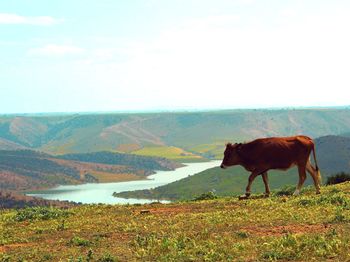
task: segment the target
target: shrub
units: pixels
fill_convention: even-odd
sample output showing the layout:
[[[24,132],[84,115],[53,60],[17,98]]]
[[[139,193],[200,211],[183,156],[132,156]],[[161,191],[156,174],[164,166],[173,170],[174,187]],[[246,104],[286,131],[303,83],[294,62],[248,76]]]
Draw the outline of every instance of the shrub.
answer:
[[[116,258],[112,255],[108,253],[104,255],[96,261],[101,262],[114,262],[118,261],[117,258]]]
[[[237,233],[236,231],[236,235],[241,238],[248,238],[249,236],[250,235],[246,232],[242,231],[238,231]]]
[[[50,207],[31,207],[29,208],[21,209],[17,211],[16,215],[14,216],[14,220],[19,222],[24,221],[31,220],[29,221],[36,220],[47,220],[62,217],[66,217],[71,213],[66,210]]]
[[[298,204],[302,206],[306,206],[315,205],[315,201],[312,199],[300,199],[298,202]]]
[[[90,246],[91,244],[91,242],[90,241],[80,237],[76,236],[74,236],[69,242],[70,245],[77,246]]]
[[[350,207],[350,203],[348,199],[344,194],[345,193],[336,193],[332,195],[321,195],[320,197],[311,199],[310,198],[304,199],[300,199],[297,203],[302,206],[322,205],[327,205],[338,206],[346,209]]]
[[[335,212],[335,215],[332,221],[330,222],[336,222],[334,223],[341,222],[346,222],[347,220],[346,215],[345,217],[344,212],[342,208],[337,208]]]
[[[328,204],[332,205],[341,206],[345,208],[347,208],[349,205],[350,204],[348,198],[342,193],[337,193],[339,194],[329,195],[331,196],[326,195],[322,195],[318,200],[317,202],[320,204]]]
[[[293,194],[295,190],[295,186],[289,185],[287,185],[283,187],[279,190],[275,192],[275,195],[278,196],[289,196]]]
[[[331,176],[327,178],[327,180],[326,184],[329,185],[336,184],[348,181],[350,181],[350,174],[345,173],[343,172],[336,174]]]
[[[196,201],[206,200],[217,199],[217,197],[214,193],[210,191],[211,192],[204,193],[194,198],[193,200]]]

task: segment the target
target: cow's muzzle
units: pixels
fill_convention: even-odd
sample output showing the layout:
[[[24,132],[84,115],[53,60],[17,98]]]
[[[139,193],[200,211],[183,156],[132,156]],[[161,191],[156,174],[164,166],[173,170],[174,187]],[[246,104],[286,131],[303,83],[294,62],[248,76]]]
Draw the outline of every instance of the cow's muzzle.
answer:
[[[220,166],[222,169],[226,169],[226,166],[223,164],[222,164]]]

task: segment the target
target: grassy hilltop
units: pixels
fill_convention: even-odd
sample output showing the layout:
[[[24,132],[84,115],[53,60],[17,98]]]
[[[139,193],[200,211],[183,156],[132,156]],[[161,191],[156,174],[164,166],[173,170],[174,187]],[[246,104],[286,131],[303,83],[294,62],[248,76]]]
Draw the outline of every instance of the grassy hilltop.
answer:
[[[312,261],[350,261],[349,247],[350,243],[350,183],[345,183],[334,186],[324,187],[321,196],[307,190],[299,197],[287,196],[240,201],[235,198],[224,198],[213,200],[167,204],[155,204],[122,206],[118,205],[85,205],[62,210],[54,208],[42,208],[18,210],[2,210],[0,214],[0,260],[5,261],[173,261],[267,261],[273,260]]]

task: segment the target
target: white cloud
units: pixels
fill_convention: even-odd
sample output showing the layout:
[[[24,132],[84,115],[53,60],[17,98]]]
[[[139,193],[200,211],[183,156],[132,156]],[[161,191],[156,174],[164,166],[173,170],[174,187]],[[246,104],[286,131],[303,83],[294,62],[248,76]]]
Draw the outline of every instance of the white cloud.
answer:
[[[53,56],[76,55],[71,59],[50,60],[45,68],[37,67],[38,83],[44,83],[43,88],[59,86],[59,92],[70,99],[71,103],[81,107],[69,109],[74,111],[85,110],[113,110],[163,108],[222,108],[249,107],[339,105],[349,104],[347,91],[350,85],[349,70],[350,72],[350,36],[346,33],[350,24],[350,18],[345,14],[330,15],[326,17],[317,14],[304,16],[288,11],[276,12],[277,16],[264,22],[262,17],[256,17],[256,23],[251,23],[243,16],[211,16],[200,19],[191,19],[174,27],[164,31],[152,39],[132,39],[106,38],[88,42],[90,47],[96,41],[95,48],[85,49],[70,45],[49,45],[28,51],[30,55]],[[70,110],[58,106],[55,110]],[[84,101],[81,105],[72,101]],[[287,15],[286,20],[281,13]]]
[[[345,32],[350,20],[343,16],[340,23],[333,17],[306,17],[288,26],[268,27],[262,21],[259,26],[241,26],[239,16],[223,16],[191,20],[175,28],[165,31],[157,38],[149,42],[142,41],[123,50],[129,56],[128,60],[122,63],[109,63],[96,65],[93,71],[101,87],[109,96],[106,101],[112,99],[111,104],[116,103],[113,99],[113,90],[123,98],[123,105],[137,104],[148,107],[225,107],[256,107],[315,105],[339,105],[349,103],[343,91],[350,83],[347,72],[349,68],[350,52],[347,46],[350,46],[350,38]],[[113,53],[100,53],[111,58]],[[137,102],[134,94],[141,98]]]
[[[238,0],[239,3],[243,5],[251,5],[255,3],[255,0]]]
[[[0,24],[23,24],[32,25],[47,26],[56,24],[62,21],[61,19],[57,19],[50,16],[37,16],[33,17],[27,16],[22,16],[17,14],[5,13],[0,13]]]
[[[286,8],[282,10],[279,13],[280,17],[283,18],[295,18],[298,14],[296,10],[292,8]]]
[[[185,28],[190,28],[188,27],[197,28],[206,28],[211,27],[226,26],[224,27],[230,26],[234,24],[237,24],[240,20],[240,16],[236,15],[212,15],[214,16],[210,16],[203,18],[191,19],[186,21],[182,26]]]
[[[71,45],[63,45],[49,44],[45,46],[40,48],[34,48],[29,50],[28,53],[31,56],[56,56],[73,55],[77,55],[82,54],[86,51],[84,49]]]

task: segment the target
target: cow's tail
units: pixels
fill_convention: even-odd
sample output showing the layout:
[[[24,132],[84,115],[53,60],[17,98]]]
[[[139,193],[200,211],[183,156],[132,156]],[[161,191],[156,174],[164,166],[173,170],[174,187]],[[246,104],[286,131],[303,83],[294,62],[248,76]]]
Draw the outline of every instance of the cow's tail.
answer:
[[[320,186],[322,182],[322,179],[321,175],[317,162],[315,150],[315,146],[314,144],[312,148],[313,154],[313,156],[315,164],[315,168],[317,173],[317,178]]]

